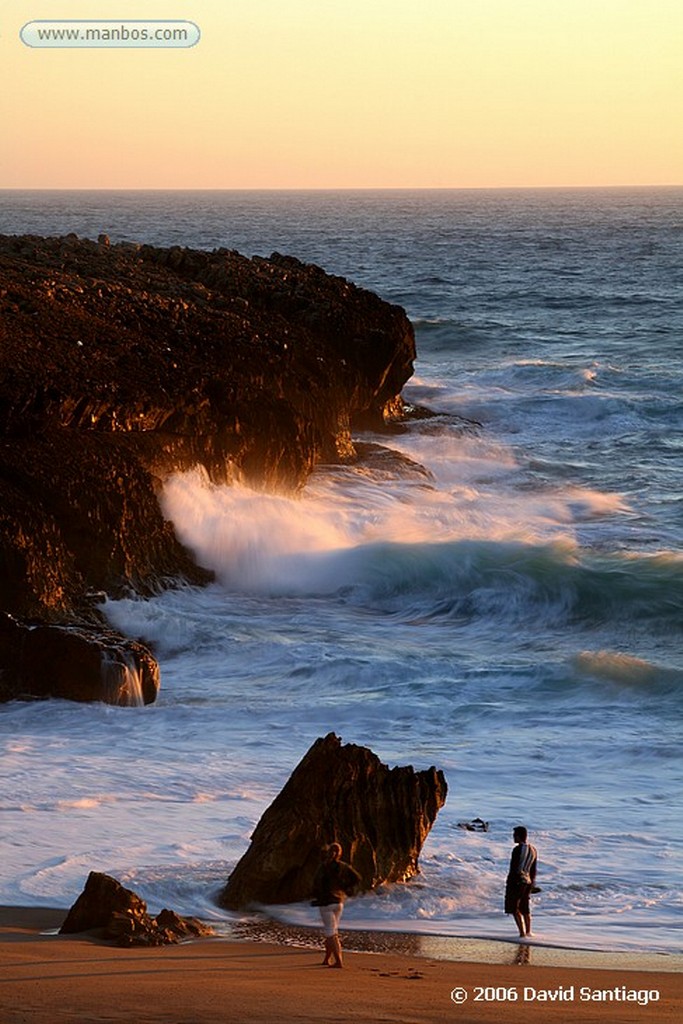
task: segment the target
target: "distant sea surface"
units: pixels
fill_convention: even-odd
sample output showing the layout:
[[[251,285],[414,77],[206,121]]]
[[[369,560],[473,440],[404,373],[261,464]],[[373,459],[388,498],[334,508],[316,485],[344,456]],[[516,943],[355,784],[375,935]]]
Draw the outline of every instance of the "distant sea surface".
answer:
[[[514,824],[527,824],[541,861],[534,927],[541,943],[608,950],[680,952],[683,947],[682,707],[683,703],[683,189],[509,191],[0,193],[0,230],[5,233],[76,234],[267,255],[278,250],[321,265],[404,306],[416,327],[419,358],[405,398],[436,413],[391,436],[364,437],[403,452],[429,472],[321,466],[298,499],[209,485],[199,472],[174,477],[166,484],[162,505],[181,537],[218,576],[205,590],[181,589],[152,600],[110,602],[105,610],[115,626],[154,643],[163,671],[158,704],[142,709],[49,702],[0,706],[2,846],[0,901],[24,905],[70,905],[92,868],[113,873],[151,903],[221,920],[212,899],[245,849],[255,824],[312,742],[332,729],[348,741],[370,746],[386,763],[444,768],[451,792],[423,851],[419,878],[349,902],[343,920],[346,927],[497,938],[515,937],[501,903]],[[280,921],[316,925],[315,910],[299,905],[271,911]],[[485,834],[458,827],[477,816],[491,823]]]

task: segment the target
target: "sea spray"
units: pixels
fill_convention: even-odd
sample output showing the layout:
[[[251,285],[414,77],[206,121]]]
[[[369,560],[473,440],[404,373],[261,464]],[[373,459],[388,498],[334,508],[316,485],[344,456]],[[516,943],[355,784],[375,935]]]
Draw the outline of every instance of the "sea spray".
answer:
[[[412,620],[493,618],[519,622],[529,616],[546,623],[652,620],[654,629],[678,624],[683,603],[683,559],[674,553],[651,555],[593,552],[579,549],[569,535],[542,543],[527,538],[509,539],[505,505],[491,501],[485,510],[489,528],[463,514],[463,497],[397,480],[376,484],[372,504],[363,501],[368,491],[366,478],[320,474],[300,499],[261,494],[242,487],[216,486],[197,471],[173,477],[164,490],[164,507],[184,542],[195,551],[200,562],[214,568],[225,587],[245,592],[292,596],[344,594],[352,604]],[[581,518],[607,515],[616,507],[604,496],[571,488],[567,489],[564,514],[569,518],[572,504]],[[543,533],[543,516],[538,516],[538,504],[529,501],[526,535]]]

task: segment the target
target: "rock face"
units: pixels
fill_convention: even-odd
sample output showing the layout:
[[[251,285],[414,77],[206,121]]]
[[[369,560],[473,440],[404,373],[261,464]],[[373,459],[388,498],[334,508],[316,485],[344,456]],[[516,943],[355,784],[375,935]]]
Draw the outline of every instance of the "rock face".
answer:
[[[195,565],[160,512],[157,496],[166,475],[201,465],[216,482],[243,480],[257,487],[299,488],[316,462],[354,459],[351,426],[379,427],[401,413],[400,389],[413,371],[414,335],[403,310],[317,268],[283,256],[248,259],[226,249],[213,252],[80,240],[75,235],[57,239],[0,236],[0,608],[26,622],[103,624],[90,592],[151,594],[179,580],[204,584],[212,575]],[[6,681],[8,667],[0,660],[0,677]],[[12,686],[0,683],[0,692],[12,692]]]
[[[448,792],[444,775],[434,767],[417,773],[410,767],[387,768],[370,749],[343,742],[332,732],[314,743],[282,790],[264,814],[253,833],[249,849],[236,866],[218,900],[227,909],[241,909],[253,904],[276,904],[309,900],[322,846],[335,840],[343,846],[343,858],[360,873],[362,890],[368,890],[386,882],[403,882],[418,873],[418,856]]]
[[[103,938],[114,940],[121,946],[154,946],[177,943],[186,938],[213,934],[213,930],[194,918],[184,918],[165,908],[155,917],[148,915],[146,903],[133,891],[125,888],[115,879],[105,874],[91,872],[86,882],[85,888],[72,907],[60,929],[60,935],[99,930]]]
[[[115,705],[132,706],[153,703],[159,688],[159,671],[157,662],[144,645],[105,628],[47,625],[27,626],[0,612],[0,664],[3,668],[0,684],[0,700],[55,697],[87,702],[98,701]]]

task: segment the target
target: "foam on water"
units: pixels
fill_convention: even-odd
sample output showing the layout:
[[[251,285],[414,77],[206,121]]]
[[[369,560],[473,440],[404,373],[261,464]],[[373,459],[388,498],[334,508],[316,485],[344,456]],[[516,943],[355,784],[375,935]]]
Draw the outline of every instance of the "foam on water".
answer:
[[[459,423],[426,421],[414,424],[410,433],[390,438],[392,447],[428,471],[428,476],[404,472],[400,463],[393,475],[373,464],[324,468],[314,473],[301,499],[255,493],[243,487],[218,487],[210,485],[201,470],[177,476],[166,483],[163,496],[163,510],[199,557],[223,574],[251,585],[262,585],[276,558],[339,551],[374,543],[428,543],[464,540],[539,542],[553,541],[575,542],[577,519],[630,513],[624,496],[571,484],[550,487],[533,481],[510,447],[488,437],[463,436]]]
[[[411,479],[380,480],[353,468],[318,473],[302,498],[263,495],[242,487],[217,487],[198,471],[171,478],[164,491],[163,507],[184,542],[197,553],[199,561],[217,570],[224,586],[249,592],[285,596],[345,594],[352,603],[411,618],[474,616],[515,620],[533,614],[549,622],[647,617],[662,624],[677,617],[683,602],[683,559],[674,553],[588,553],[579,549],[575,539],[576,526],[627,513],[622,497],[570,486],[550,492],[492,486],[489,465],[479,458],[475,485],[471,465],[455,462],[447,472],[440,467],[438,450],[428,466],[437,483],[433,485]],[[408,446],[413,456],[423,441]]]

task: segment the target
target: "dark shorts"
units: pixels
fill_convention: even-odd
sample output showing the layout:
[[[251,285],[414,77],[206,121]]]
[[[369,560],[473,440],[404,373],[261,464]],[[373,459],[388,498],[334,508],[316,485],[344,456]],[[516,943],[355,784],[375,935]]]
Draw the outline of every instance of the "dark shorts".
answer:
[[[506,885],[505,898],[505,914],[513,914],[517,912],[527,916],[530,912],[530,906],[529,899],[532,889],[532,885],[528,883],[521,883],[509,882]]]

